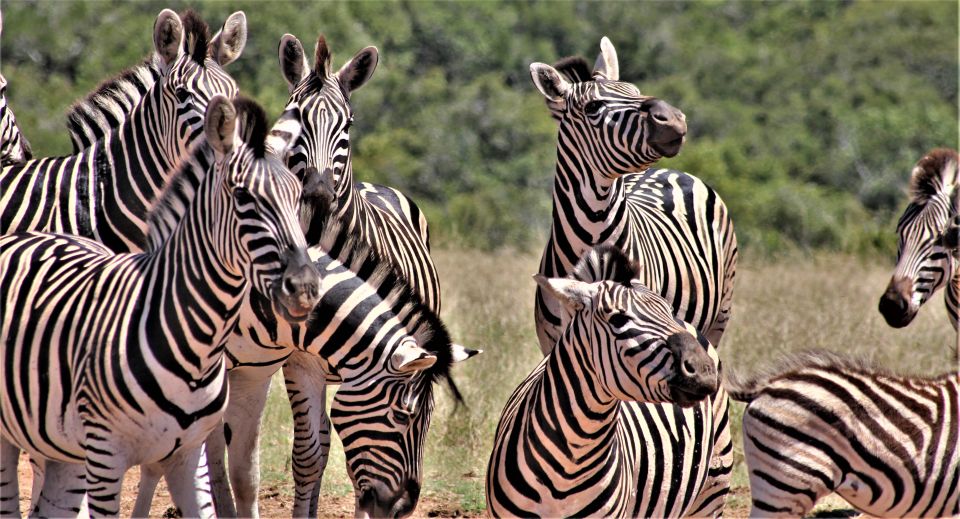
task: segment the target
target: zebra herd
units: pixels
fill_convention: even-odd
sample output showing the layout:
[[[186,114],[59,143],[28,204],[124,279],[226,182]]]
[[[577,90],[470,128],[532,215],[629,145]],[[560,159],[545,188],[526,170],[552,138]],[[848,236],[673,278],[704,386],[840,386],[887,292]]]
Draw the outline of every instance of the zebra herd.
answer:
[[[134,516],[147,516],[158,480],[163,476],[182,515],[258,517],[260,427],[272,376],[282,368],[295,423],[291,461],[295,517],[323,515],[319,494],[333,426],[342,441],[358,517],[404,517],[414,512],[421,491],[423,451],[434,408],[435,384],[443,384],[460,400],[451,368],[481,352],[455,343],[439,316],[442,298],[425,218],[413,201],[397,189],[355,181],[350,148],[351,95],[373,77],[380,56],[375,46],[363,49],[335,71],[325,37],[318,37],[312,63],[299,39],[288,34],[279,41],[278,59],[290,99],[271,128],[261,107],[242,96],[225,67],[242,56],[248,37],[245,13],[233,13],[214,36],[197,13],[162,10],[153,27],[154,52],[141,63],[107,81],[70,109],[67,125],[75,150],[67,157],[34,159],[5,99],[0,95],[0,269],[0,386],[0,516],[19,516],[18,460],[24,450],[33,464],[32,516],[117,516],[123,475],[134,464],[142,469]],[[823,351],[789,359],[778,369],[748,382],[723,371],[717,350],[730,319],[738,250],[731,217],[718,194],[691,174],[651,166],[680,152],[688,129],[683,112],[619,79],[619,57],[606,37],[594,67],[580,57],[530,65],[532,79],[558,126],[551,232],[536,276],[535,325],[544,359],[510,396],[497,427],[486,478],[487,511],[496,516],[719,516],[724,510],[734,460],[728,397],[748,403],[743,419],[744,447],[753,497],[752,515],[801,515],[832,491],[873,516],[958,515],[958,373],[930,379],[907,378]],[[879,307],[891,326],[905,326],[936,290],[946,285],[948,315],[957,329],[960,292],[960,193],[957,151],[940,149],[920,160],[911,175],[912,200],[899,225],[898,265]],[[328,413],[326,384],[338,384]]]

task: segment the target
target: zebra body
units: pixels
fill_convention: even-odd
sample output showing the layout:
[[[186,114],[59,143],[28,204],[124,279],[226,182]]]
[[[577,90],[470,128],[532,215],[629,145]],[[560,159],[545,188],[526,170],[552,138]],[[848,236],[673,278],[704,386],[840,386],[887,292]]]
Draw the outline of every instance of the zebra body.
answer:
[[[960,376],[955,372],[934,378],[900,377],[852,360],[823,352],[812,352],[792,358],[773,373],[748,382],[732,383],[729,392],[734,400],[749,402],[743,414],[744,455],[749,471],[753,506],[750,517],[776,516],[795,517],[806,515],[820,498],[834,492],[868,515],[878,517],[934,517],[957,516],[960,511],[960,460],[957,456],[960,400]]]
[[[372,47],[363,49],[336,72],[332,72],[330,52],[322,35],[318,41],[313,69],[309,66],[302,44],[293,36],[285,35],[279,44],[281,69],[291,91],[286,109],[272,130],[274,148],[285,153],[291,170],[303,176],[317,174],[326,187],[331,210],[343,237],[352,236],[376,252],[377,257],[397,268],[402,280],[414,289],[427,307],[436,313],[440,306],[439,278],[429,253],[429,241],[426,219],[411,200],[396,189],[354,181],[349,142],[349,130],[353,117],[348,95],[370,79],[378,61],[378,51]],[[330,425],[325,406],[326,374],[318,368],[317,361],[293,346],[274,350],[245,346],[238,340],[227,346],[239,366],[244,364],[246,374],[236,374],[244,380],[231,390],[231,401],[245,402],[244,407],[260,411],[242,411],[238,405],[236,419],[228,411],[227,422],[231,435],[229,478],[236,504],[228,491],[227,474],[222,458],[213,462],[213,481],[219,514],[257,515],[258,461],[257,446],[262,408],[269,380],[264,377],[279,363],[284,362],[284,375],[295,423],[292,461],[295,484],[294,517],[316,516],[321,480],[329,452]],[[323,218],[308,217],[304,221],[308,243],[316,246],[326,231]],[[242,351],[255,354],[257,358],[241,359]],[[271,359],[262,358],[268,351],[277,354]],[[212,443],[220,445],[225,442],[217,437]],[[257,342],[267,343],[266,337],[260,337]],[[219,455],[211,448],[213,459]]]
[[[945,286],[945,303],[950,324],[958,331],[957,348],[960,353],[960,174],[958,170],[960,155],[953,149],[934,149],[919,161],[911,173],[911,201],[898,222],[899,241],[896,267],[885,292],[880,300],[879,309],[889,325],[898,328],[910,324],[922,305],[937,291]]]
[[[73,234],[99,241],[115,252],[135,252],[143,249],[147,214],[184,157],[189,155],[190,146],[202,132],[203,114],[210,98],[218,93],[233,98],[237,91],[236,83],[220,67],[237,59],[245,44],[246,22],[242,12],[232,15],[225,26],[208,45],[208,27],[193,13],[188,11],[182,18],[166,9],[158,16],[154,31],[155,54],[149,62],[105,84],[87,100],[73,108],[71,121],[112,120],[111,100],[122,96],[116,88],[130,77],[141,77],[143,68],[158,68],[164,76],[152,84],[122,121],[114,128],[108,127],[100,139],[72,156],[34,159],[18,165],[5,165],[0,176],[0,232],[40,231]],[[73,134],[75,142],[83,130]]]
[[[117,515],[123,475],[131,465],[165,466],[187,464],[189,484],[170,485],[176,501],[186,515],[199,514],[192,479],[201,443],[221,418],[227,395],[221,344],[236,320],[237,310],[249,283],[272,296],[274,309],[289,319],[304,319],[316,300],[316,271],[304,265],[305,243],[296,218],[301,185],[277,159],[264,156],[265,120],[260,109],[247,102],[234,106],[221,95],[211,99],[205,127],[207,144],[199,145],[149,220],[154,249],[150,253],[114,255],[106,246],[85,238],[34,232],[0,237],[4,303],[0,344],[3,360],[0,373],[5,390],[0,407],[4,453],[18,447],[34,457],[49,460],[43,493],[68,495],[57,510],[44,510],[52,502],[41,499],[39,515],[76,513],[85,490],[93,515]],[[16,497],[16,459],[4,456],[3,515],[15,513]],[[63,483],[64,471],[77,477],[70,488],[52,488]],[[248,140],[236,143],[234,128]]]
[[[673,306],[676,317],[695,326],[713,345],[718,345],[731,314],[733,286],[737,256],[737,241],[727,208],[717,193],[693,175],[669,169],[647,169],[662,156],[673,156],[680,150],[686,129],[685,118],[677,109],[655,98],[642,95],[634,85],[619,81],[618,59],[611,43],[604,37],[593,72],[582,58],[565,58],[555,68],[539,63],[531,65],[532,78],[559,125],[551,233],[541,259],[540,274],[549,277],[567,276],[582,254],[599,244],[613,245],[644,267],[640,280]],[[733,462],[726,397],[722,388],[713,402],[714,451],[710,476],[692,513],[699,515],[716,515],[722,510]],[[535,302],[535,320],[541,348],[545,354],[554,346],[561,330],[561,306],[543,287],[538,287]]]
[[[614,247],[603,246],[586,253],[569,280],[537,276],[538,283],[562,302],[564,330],[557,344],[509,398],[498,425],[487,473],[487,503],[492,516],[659,517],[688,515],[707,478],[713,443],[713,415],[710,400],[718,389],[716,350],[691,326],[676,319],[668,302],[640,284],[639,268]]]

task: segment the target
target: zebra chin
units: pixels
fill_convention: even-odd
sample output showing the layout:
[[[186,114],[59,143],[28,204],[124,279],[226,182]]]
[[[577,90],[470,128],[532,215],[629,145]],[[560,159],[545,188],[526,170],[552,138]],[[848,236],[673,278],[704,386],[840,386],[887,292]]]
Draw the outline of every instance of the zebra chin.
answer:
[[[407,479],[404,490],[389,497],[390,492],[384,484],[377,482],[362,487],[357,496],[355,511],[355,518],[400,518],[410,516],[417,506],[420,492],[420,484],[412,479]]]

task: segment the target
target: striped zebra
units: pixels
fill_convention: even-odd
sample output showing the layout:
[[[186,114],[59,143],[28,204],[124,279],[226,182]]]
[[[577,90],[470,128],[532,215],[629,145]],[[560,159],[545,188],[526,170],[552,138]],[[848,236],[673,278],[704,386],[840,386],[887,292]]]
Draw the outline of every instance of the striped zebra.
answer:
[[[17,123],[13,112],[9,107],[6,97],[7,79],[0,73],[0,165],[15,164],[22,163],[32,158],[32,152],[28,140],[23,136]]]
[[[897,226],[899,241],[896,267],[887,288],[879,302],[879,310],[889,325],[896,328],[904,327],[912,321],[923,304],[938,290],[946,284],[945,302],[951,325],[958,330],[958,349],[960,349],[960,264],[960,177],[957,170],[960,157],[955,149],[934,149],[923,157],[912,170],[910,183],[911,199]]]
[[[31,149],[29,143],[20,131],[12,111],[8,105],[6,97],[7,80],[0,72],[0,165],[24,162],[32,157]],[[3,19],[0,11],[0,35],[2,35]]]
[[[273,311],[290,321],[303,322],[318,299],[318,274],[309,260],[297,216],[301,184],[278,159],[265,153],[266,117],[255,103],[216,96],[210,100],[204,123],[205,145],[198,145],[148,219],[151,253],[115,254],[102,244],[84,238],[35,232],[13,234],[0,238],[3,305],[0,338],[3,395],[0,407],[3,477],[0,486],[4,516],[14,514],[18,505],[16,475],[17,449],[47,460],[44,491],[66,498],[58,504],[42,498],[36,513],[47,517],[77,512],[85,490],[92,515],[117,515],[123,475],[130,466],[141,464],[165,468],[174,500],[186,516],[199,515],[192,476],[203,440],[219,421],[226,403],[226,380],[221,343],[235,324],[241,299],[250,285],[269,295]]]
[[[109,126],[111,100],[123,95],[116,88],[135,72],[129,72],[103,84],[97,91],[71,110],[71,121],[83,117],[103,122],[102,136],[90,146],[71,156],[35,159],[20,165],[5,165],[0,176],[0,233],[36,230],[67,233],[97,240],[116,252],[142,251],[147,226],[145,218],[169,179],[202,131],[203,114],[209,99],[218,93],[233,98],[237,91],[236,84],[222,68],[240,55],[246,40],[246,21],[243,12],[234,13],[214,39],[210,40],[208,27],[194,12],[188,11],[181,17],[168,9],[159,14],[154,27],[155,54],[150,63],[163,72],[162,79],[154,83],[126,117],[114,127]]]
[[[604,245],[587,252],[568,278],[535,277],[539,285],[561,302],[563,330],[554,348],[515,391],[506,404],[498,426],[487,472],[486,491],[488,510],[493,516],[540,517],[661,517],[687,515],[705,481],[712,452],[712,416],[710,398],[719,389],[717,352],[695,328],[676,319],[670,303],[642,284],[642,269],[615,247]]]
[[[337,71],[332,71],[330,50],[323,35],[318,38],[312,71],[300,40],[289,34],[280,39],[279,52],[281,70],[291,92],[285,111],[272,130],[272,145],[285,153],[291,170],[305,177],[307,171],[316,171],[322,181],[332,186],[332,213],[344,236],[352,235],[398,269],[402,279],[417,291],[426,306],[437,314],[440,308],[439,278],[429,253],[427,223],[417,206],[400,192],[387,187],[354,182],[348,134],[354,117],[348,96],[369,80],[378,62],[379,53],[373,46],[363,49]],[[259,466],[257,449],[263,400],[269,387],[269,376],[287,356],[283,353],[268,361],[260,356],[244,361],[237,352],[232,367],[242,367],[250,375],[230,375],[244,379],[231,387],[231,402],[242,402],[249,411],[235,419],[228,415],[225,431],[229,430],[229,484],[233,489],[233,497],[228,489],[226,469],[215,447],[211,449],[213,482],[219,514],[230,515],[236,511],[245,516],[256,515]],[[292,461],[295,485],[294,517],[316,517],[321,480],[327,459],[330,437],[325,401],[325,378],[316,358],[296,350],[282,366],[295,422]],[[312,245],[318,244],[324,232],[326,219],[305,216],[307,241]],[[231,353],[240,347],[230,344]],[[212,443],[218,446],[223,440],[215,439]]]
[[[865,514],[876,517],[956,517],[960,512],[960,460],[957,456],[960,400],[960,374],[955,372],[932,378],[899,376],[846,357],[820,351],[801,353],[785,360],[779,368],[748,381],[730,380],[728,391],[733,400],[749,402],[743,415],[744,454],[749,473],[753,506],[749,517],[779,516],[804,517],[822,497],[834,492]]]
[[[433,409],[432,383],[447,379],[458,401],[459,395],[449,378],[450,365],[480,353],[452,343],[441,321],[403,276],[402,271],[356,235],[345,232],[346,226],[332,209],[324,209],[311,218],[325,229],[312,253],[321,276],[321,300],[304,326],[292,327],[271,318],[263,309],[263,298],[252,290],[226,351],[230,362],[230,403],[224,417],[223,436],[212,435],[208,442],[212,473],[216,475],[225,442],[229,447],[231,476],[237,509],[231,510],[227,501],[227,514],[257,517],[258,470],[238,478],[237,471],[250,469],[233,463],[237,454],[254,460],[252,467],[257,467],[258,447],[256,436],[238,435],[237,430],[261,421],[272,374],[285,362],[308,363],[302,368],[315,372],[305,383],[321,382],[319,389],[288,385],[292,402],[324,392],[326,380],[340,384],[333,405],[333,421],[344,445],[348,473],[357,491],[356,516],[406,516],[416,507],[422,476],[423,446]],[[221,495],[214,477],[218,511],[230,494]],[[316,406],[325,413],[325,399],[320,397]],[[307,513],[306,508],[294,511],[297,518]],[[409,366],[399,359],[417,360]]]
[[[692,175],[670,169],[646,169],[660,158],[678,154],[687,129],[683,113],[663,101],[643,94],[632,84],[619,81],[618,58],[611,42],[605,37],[592,72],[583,58],[566,58],[553,67],[538,62],[530,66],[533,83],[547,100],[547,105],[559,125],[551,233],[541,259],[540,274],[547,277],[565,277],[582,254],[597,244],[610,244],[622,250],[630,259],[643,265],[642,282],[670,302],[678,318],[691,324],[717,346],[731,315],[733,285],[737,256],[736,236],[727,208],[716,192]],[[722,388],[714,403],[715,442],[710,481],[693,513],[697,515],[715,515],[722,510],[733,462],[727,400]],[[535,302],[535,319],[541,350],[549,353],[561,332],[561,305],[549,292],[539,285]]]

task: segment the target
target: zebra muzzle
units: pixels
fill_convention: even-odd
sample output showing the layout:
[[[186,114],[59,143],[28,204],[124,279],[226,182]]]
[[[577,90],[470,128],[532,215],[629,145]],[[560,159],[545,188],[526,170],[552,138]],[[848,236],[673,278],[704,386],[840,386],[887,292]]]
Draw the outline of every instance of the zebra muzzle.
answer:
[[[892,279],[886,290],[880,299],[878,309],[890,326],[896,328],[901,328],[906,326],[912,321],[918,311],[912,304],[913,284],[911,279],[904,277]]]
[[[714,359],[710,357],[694,336],[685,332],[680,332],[672,335],[667,339],[667,344],[673,355],[675,366],[675,373],[668,383],[673,402],[682,407],[689,407],[716,393],[719,386],[718,368]]]
[[[278,282],[274,284],[271,290],[274,307],[278,314],[288,321],[293,322],[301,322],[305,320],[319,300],[319,274],[314,264],[310,260],[305,250],[298,250],[290,249],[284,255],[285,268]]]

